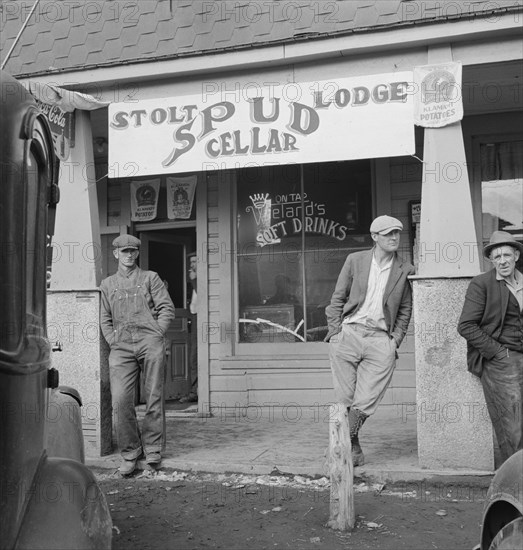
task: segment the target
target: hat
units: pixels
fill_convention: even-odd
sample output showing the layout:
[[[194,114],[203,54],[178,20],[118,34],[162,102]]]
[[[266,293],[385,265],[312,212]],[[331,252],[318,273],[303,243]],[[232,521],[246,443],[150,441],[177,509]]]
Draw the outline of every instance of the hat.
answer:
[[[402,230],[403,226],[402,222],[395,218],[387,215],[383,215],[376,218],[372,223],[370,227],[370,232],[379,234],[384,235],[394,230]]]
[[[141,242],[139,239],[131,235],[125,234],[126,235],[121,235],[113,240],[112,244],[114,248],[121,248],[123,249],[128,248],[139,249]]]
[[[513,235],[505,231],[494,231],[490,238],[489,244],[484,247],[484,256],[488,258],[492,250],[499,247],[504,246],[511,246],[520,251],[523,255],[523,244],[517,241]]]

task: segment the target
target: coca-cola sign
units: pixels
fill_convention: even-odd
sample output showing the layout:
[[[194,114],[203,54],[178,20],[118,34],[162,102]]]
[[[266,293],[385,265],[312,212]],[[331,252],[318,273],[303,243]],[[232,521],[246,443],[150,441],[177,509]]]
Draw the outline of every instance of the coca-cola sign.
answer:
[[[74,148],[75,140],[75,121],[74,112],[67,112],[55,105],[47,104],[37,100],[38,106],[49,122],[53,138],[55,152],[61,160],[67,160],[70,148]]]

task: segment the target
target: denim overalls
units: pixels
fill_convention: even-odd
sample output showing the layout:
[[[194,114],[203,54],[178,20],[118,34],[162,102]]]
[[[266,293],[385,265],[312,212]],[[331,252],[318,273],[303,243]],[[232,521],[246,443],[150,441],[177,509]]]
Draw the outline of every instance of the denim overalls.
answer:
[[[102,282],[102,293],[112,315],[112,337],[106,337],[111,347],[109,359],[109,367],[114,419],[118,443],[123,458],[130,460],[140,457],[143,451],[147,454],[161,452],[165,445],[165,415],[163,398],[165,375],[165,344],[164,333],[157,321],[156,304],[168,301],[167,308],[171,309],[174,318],[174,307],[164,286],[156,273],[138,269],[128,278],[118,273]],[[141,437],[136,416],[135,403],[137,382],[140,370],[144,379],[146,408]],[[151,292],[151,279],[158,278],[155,287],[160,288],[159,297],[152,297]]]

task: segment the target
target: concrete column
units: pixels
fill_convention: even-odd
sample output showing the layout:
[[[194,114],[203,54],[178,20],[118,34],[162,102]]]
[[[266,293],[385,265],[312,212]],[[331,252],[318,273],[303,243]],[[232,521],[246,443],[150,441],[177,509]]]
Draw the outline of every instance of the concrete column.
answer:
[[[425,129],[418,274],[413,280],[414,301],[418,448],[420,467],[431,469],[462,469],[493,470],[493,448],[492,431],[480,382],[466,371],[466,343],[459,335],[456,329],[466,290],[472,276],[480,272],[479,260],[461,123],[456,123],[443,128]],[[429,64],[452,61],[450,47],[429,49]]]
[[[466,362],[466,342],[456,331],[457,324],[470,278],[420,278],[413,281],[415,328],[416,384],[418,454],[420,467],[435,470],[457,469],[478,470],[494,470],[492,429],[479,379],[468,373]]]
[[[70,156],[67,161],[61,163],[59,180],[60,192],[60,201],[57,206],[55,232],[53,240],[53,260],[50,287],[48,294],[48,335],[51,341],[61,341],[64,351],[53,353],[53,366],[59,370],[60,384],[73,387],[78,390],[83,401],[82,418],[86,456],[98,456],[110,452],[112,437],[111,404],[108,369],[108,350],[99,328],[100,295],[98,289],[101,277],[101,249],[90,118],[87,112],[76,110],[75,147],[70,150]]]

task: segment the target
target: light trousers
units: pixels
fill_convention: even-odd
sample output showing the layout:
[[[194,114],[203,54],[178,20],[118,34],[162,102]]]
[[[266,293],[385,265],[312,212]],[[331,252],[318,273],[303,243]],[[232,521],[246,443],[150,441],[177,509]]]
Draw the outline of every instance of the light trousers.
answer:
[[[375,412],[385,393],[391,381],[396,362],[396,342],[384,331],[373,329],[357,324],[343,324],[341,332],[331,338],[329,348],[329,355],[333,379],[334,390],[338,401],[348,407],[353,407],[368,416]]]

